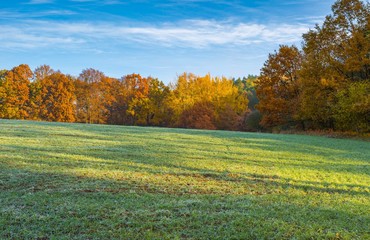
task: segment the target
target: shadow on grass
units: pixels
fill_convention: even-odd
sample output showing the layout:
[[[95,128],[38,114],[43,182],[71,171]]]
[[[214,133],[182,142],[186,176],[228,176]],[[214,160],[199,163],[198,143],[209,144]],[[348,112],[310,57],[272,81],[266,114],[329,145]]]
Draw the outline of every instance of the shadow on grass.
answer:
[[[333,238],[337,237],[348,238],[366,238],[370,218],[366,211],[370,206],[352,203],[345,206],[323,204],[318,196],[278,193],[263,196],[247,195],[239,196],[233,195],[183,194],[164,194],[158,191],[151,192],[143,188],[137,188],[123,181],[90,177],[83,177],[60,173],[43,173],[21,169],[1,168],[1,192],[0,237],[9,238],[76,238],[85,239],[89,238],[154,239],[194,238],[199,239],[219,238],[223,239],[228,238],[248,239],[253,238]],[[272,181],[269,176],[257,175],[248,177],[257,181]],[[220,174],[204,173],[204,177],[218,179]],[[244,177],[241,181],[247,181]]]
[[[111,155],[103,152],[84,154],[75,154],[59,152],[52,152],[44,150],[28,148],[27,154],[19,156],[10,154],[18,152],[25,151],[22,147],[12,146],[2,146],[5,148],[10,149],[10,153],[6,154],[9,158],[4,158],[0,163],[2,168],[19,169],[27,169],[38,172],[46,171],[65,174],[72,176],[77,176],[81,179],[85,178],[88,179],[93,178],[112,181],[125,187],[121,190],[125,191],[131,188],[140,189],[147,192],[156,193],[166,193],[178,195],[187,194],[203,194],[260,195],[281,193],[289,191],[302,191],[308,193],[316,192],[316,193],[339,194],[370,196],[370,187],[357,184],[350,184],[319,181],[306,181],[269,174],[263,175],[264,174],[249,173],[238,171],[217,171],[209,169],[192,167],[176,164],[158,159],[150,159],[150,161],[139,161],[143,158],[146,158],[145,154],[138,152],[136,155],[129,152],[118,159],[114,159],[117,155],[116,151]],[[8,152],[3,149],[2,152]],[[246,162],[245,164],[254,164]]]
[[[164,147],[156,143],[156,138],[145,137],[151,140],[152,145],[148,146],[125,140],[121,142],[115,138],[106,145],[99,145],[99,142],[76,148],[54,145],[41,145],[37,147],[4,144],[0,146],[0,151],[8,158],[18,157],[18,161],[23,161],[30,169],[34,166],[43,166],[47,169],[53,169],[65,171],[76,169],[83,169],[95,171],[102,175],[104,171],[116,171],[136,173],[139,182],[144,180],[147,174],[151,178],[157,178],[161,185],[160,187],[166,186],[171,187],[179,178],[181,183],[177,188],[186,189],[186,182],[189,178],[195,184],[199,183],[204,188],[204,184],[213,181],[219,192],[229,193],[226,188],[221,185],[229,186],[232,190],[238,182],[237,193],[243,193],[253,191],[260,194],[283,191],[287,189],[299,189],[305,191],[314,191],[332,193],[369,194],[369,187],[353,184],[341,184],[329,182],[302,181],[289,178],[285,178],[274,175],[265,175],[252,174],[234,170],[230,171],[216,171],[209,168],[200,168],[186,166],[185,161],[199,159],[200,164],[205,153],[209,155],[208,163],[214,160],[214,164],[224,163],[229,166],[268,167],[278,162],[269,159],[245,160],[243,154],[236,151],[230,157],[217,147],[212,151],[202,151],[198,143],[191,143],[192,138],[186,140],[183,146],[194,146],[199,149],[189,149],[183,154],[182,150],[172,146],[173,142],[169,142]],[[284,167],[290,167],[300,169],[310,169],[325,172],[341,172],[370,175],[370,164],[350,164],[342,161],[334,162],[330,160],[300,160],[283,156],[278,164]],[[259,146],[264,151],[276,151],[277,148],[288,149],[291,143],[271,141]],[[308,151],[305,155],[312,156],[321,154],[321,152],[315,153]],[[257,139],[246,139],[250,143],[259,143]],[[364,161],[363,157],[352,159],[350,161]],[[192,191],[203,191],[197,188]],[[73,132],[69,135],[73,136],[77,133]],[[108,145],[113,141],[115,145]],[[151,182],[145,184],[151,186]],[[8,163],[13,164],[9,159]],[[164,176],[168,177],[167,181]]]
[[[52,139],[56,138],[60,138],[77,142],[84,139],[93,139],[105,141],[117,141],[127,144],[127,137],[133,137],[148,144],[160,145],[164,142],[170,147],[183,147],[190,146],[195,150],[201,151],[205,150],[211,146],[218,148],[223,148],[228,152],[235,154],[231,149],[236,147],[250,149],[257,149],[265,151],[281,153],[304,154],[310,156],[324,156],[329,160],[333,160],[340,161],[348,159],[355,161],[361,161],[368,164],[370,161],[370,144],[367,142],[344,139],[329,139],[324,137],[291,135],[250,133],[221,131],[209,131],[185,129],[179,129],[148,127],[141,127],[106,125],[76,124],[24,121],[11,121],[1,120],[8,127],[13,127],[18,131],[17,136],[28,138],[35,138],[40,136]],[[204,137],[207,137],[206,142]]]

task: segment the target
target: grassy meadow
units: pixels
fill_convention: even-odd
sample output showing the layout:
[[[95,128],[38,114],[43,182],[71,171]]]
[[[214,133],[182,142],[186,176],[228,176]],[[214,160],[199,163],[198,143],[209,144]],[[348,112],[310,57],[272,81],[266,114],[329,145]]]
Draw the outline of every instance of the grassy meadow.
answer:
[[[309,136],[173,129],[54,123],[22,121],[0,120],[0,239],[370,239],[370,142]]]

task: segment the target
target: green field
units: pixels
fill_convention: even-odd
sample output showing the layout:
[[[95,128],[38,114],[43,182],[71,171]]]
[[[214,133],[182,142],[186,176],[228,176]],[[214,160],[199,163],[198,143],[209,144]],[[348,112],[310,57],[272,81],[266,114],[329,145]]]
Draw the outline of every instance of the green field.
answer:
[[[307,136],[232,132],[71,124],[0,120],[0,239],[253,239],[370,239],[370,142]]]

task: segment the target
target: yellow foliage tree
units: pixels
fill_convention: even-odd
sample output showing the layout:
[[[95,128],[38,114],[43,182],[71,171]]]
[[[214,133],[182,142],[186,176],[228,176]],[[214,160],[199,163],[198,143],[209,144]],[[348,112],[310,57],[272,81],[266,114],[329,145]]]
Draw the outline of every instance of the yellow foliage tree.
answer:
[[[185,125],[181,121],[182,117],[181,116],[184,111],[188,115],[189,109],[193,108],[195,104],[198,104],[195,109],[205,106],[209,109],[213,109],[214,113],[209,115],[209,110],[203,112],[209,116],[212,116],[211,122],[219,129],[235,129],[241,116],[248,110],[248,100],[246,95],[240,93],[238,87],[234,85],[233,81],[224,77],[218,78],[211,77],[209,74],[202,77],[189,73],[183,73],[178,79],[169,98],[169,103],[173,112],[173,121],[175,126],[181,126]],[[196,118],[201,120],[201,117]]]

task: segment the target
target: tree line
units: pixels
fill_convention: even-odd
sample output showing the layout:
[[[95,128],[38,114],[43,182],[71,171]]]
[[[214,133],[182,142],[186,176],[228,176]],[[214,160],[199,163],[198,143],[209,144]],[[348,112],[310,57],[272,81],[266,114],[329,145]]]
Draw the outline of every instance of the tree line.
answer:
[[[191,73],[185,73],[177,77],[176,82],[167,85],[155,78],[143,77],[139,74],[130,74],[118,79],[110,77],[95,69],[85,69],[77,78],[54,70],[48,65],[41,66],[32,71],[26,63],[9,70],[0,70],[0,118],[108,124],[194,128],[251,131],[326,129],[345,131],[370,132],[370,4],[357,0],[337,0],[332,7],[332,14],[327,16],[322,25],[317,25],[303,36],[302,47],[281,45],[279,49],[270,55],[261,70],[260,76],[250,76],[240,79],[229,79],[224,77],[198,76]]]
[[[149,77],[143,77],[139,74],[130,74],[118,79],[109,77],[95,69],[85,69],[77,78],[54,70],[49,65],[43,65],[32,71],[26,63],[9,70],[3,70],[0,74],[0,118],[19,119],[106,124],[175,127],[209,129],[238,130],[244,130],[244,123],[250,111],[248,107],[248,97],[253,96],[253,92],[248,89],[247,84],[251,85],[256,78],[255,76],[238,80],[214,77],[209,74],[201,77],[190,73],[185,73],[179,76],[176,83],[167,85],[155,78]]]
[[[332,14],[326,17],[322,25],[317,25],[303,36],[302,51],[295,46],[280,46],[279,50],[269,56],[261,70],[261,74],[256,84],[257,95],[260,101],[257,107],[262,114],[261,125],[267,128],[298,128],[303,130],[308,129],[333,129],[343,131],[370,132],[370,4],[357,0],[338,0],[332,7]]]

